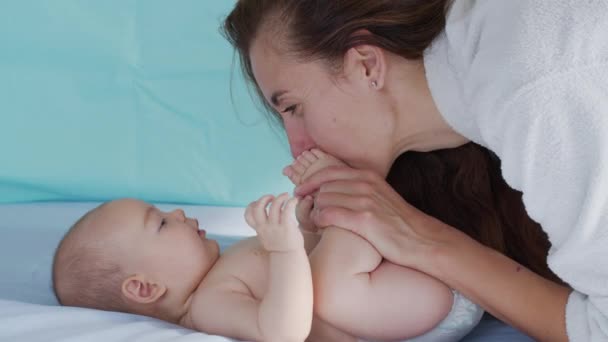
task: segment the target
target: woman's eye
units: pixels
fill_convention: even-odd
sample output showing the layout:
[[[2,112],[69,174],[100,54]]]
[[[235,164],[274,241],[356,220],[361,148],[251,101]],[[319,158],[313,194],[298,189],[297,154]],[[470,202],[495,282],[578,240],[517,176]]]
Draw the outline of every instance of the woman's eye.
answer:
[[[163,228],[163,225],[164,227],[166,223],[166,219],[162,218],[164,219],[161,219],[160,227],[158,228]]]
[[[285,113],[291,113],[293,116],[295,113],[296,108],[297,110],[297,105],[293,105],[288,107],[282,112]]]

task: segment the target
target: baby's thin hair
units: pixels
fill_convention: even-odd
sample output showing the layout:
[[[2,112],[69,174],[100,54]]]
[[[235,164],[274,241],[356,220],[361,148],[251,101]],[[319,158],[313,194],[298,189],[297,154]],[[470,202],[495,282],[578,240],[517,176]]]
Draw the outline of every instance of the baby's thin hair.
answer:
[[[127,306],[121,295],[121,286],[126,276],[119,264],[112,259],[112,251],[108,250],[102,239],[96,239],[94,232],[87,230],[92,214],[104,205],[102,205],[88,212],[79,219],[66,233],[58,246],[54,256],[52,277],[53,291],[59,303],[63,305],[92,308],[102,310],[127,312]]]

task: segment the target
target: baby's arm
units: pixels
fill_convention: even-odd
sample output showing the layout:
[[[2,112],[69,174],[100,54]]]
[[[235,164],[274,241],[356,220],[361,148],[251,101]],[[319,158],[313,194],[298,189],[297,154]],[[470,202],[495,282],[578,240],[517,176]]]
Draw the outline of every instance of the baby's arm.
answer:
[[[304,341],[310,332],[312,321],[313,301],[312,278],[307,255],[303,247],[297,250],[281,252],[270,252],[270,277],[267,291],[260,305],[259,324],[265,337],[264,341]]]
[[[310,332],[312,321],[312,307],[313,301],[311,272],[302,237],[293,214],[296,202],[294,198],[288,201],[286,194],[274,199],[270,196],[266,196],[253,203],[247,208],[246,215],[247,222],[257,231],[258,238],[269,255],[269,276],[267,288],[262,300],[256,300],[244,282],[236,278],[231,279],[227,284],[223,283],[214,290],[206,290],[200,305],[193,309],[193,325],[196,329],[210,333],[250,341],[303,342]],[[267,213],[265,208],[272,201]]]
[[[328,227],[325,231],[319,243],[310,256],[310,260],[313,273],[315,295],[314,310],[319,317],[338,328],[360,338],[375,339],[404,339],[422,334],[436,326],[447,314],[451,308],[453,296],[449,288],[439,281],[420,272],[384,261],[372,245],[360,237],[348,231],[334,227]]]

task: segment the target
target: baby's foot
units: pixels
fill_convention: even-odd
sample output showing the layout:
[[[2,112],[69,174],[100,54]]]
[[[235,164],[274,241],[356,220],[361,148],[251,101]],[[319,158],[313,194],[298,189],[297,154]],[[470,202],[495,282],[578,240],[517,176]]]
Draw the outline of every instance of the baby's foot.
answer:
[[[322,169],[331,166],[340,166],[345,165],[345,163],[336,158],[317,149],[310,149],[312,150],[303,152],[291,165],[286,167],[283,171],[284,176],[285,175],[297,186],[313,174]]]
[[[303,152],[291,165],[285,168],[283,172],[296,186],[300,184],[314,173],[326,167],[340,165],[346,165],[342,161],[317,149]],[[304,197],[298,204],[296,211],[296,215],[301,229],[311,232],[318,232],[318,228],[314,224],[310,218],[310,213],[313,207],[313,196]]]

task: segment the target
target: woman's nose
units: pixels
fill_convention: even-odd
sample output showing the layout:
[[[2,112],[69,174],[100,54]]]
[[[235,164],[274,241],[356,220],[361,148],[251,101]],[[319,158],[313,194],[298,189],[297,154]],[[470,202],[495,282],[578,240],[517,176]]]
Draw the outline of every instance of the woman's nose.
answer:
[[[285,123],[285,128],[292,156],[295,160],[301,153],[312,148],[317,147],[315,143],[302,126],[303,125]]]

